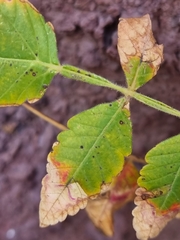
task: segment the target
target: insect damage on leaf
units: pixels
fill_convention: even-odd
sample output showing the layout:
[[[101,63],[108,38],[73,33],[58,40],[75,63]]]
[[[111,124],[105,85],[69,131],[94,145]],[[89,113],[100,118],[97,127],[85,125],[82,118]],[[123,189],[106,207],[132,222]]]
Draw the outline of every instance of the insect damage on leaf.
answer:
[[[136,195],[137,195],[134,201],[134,202],[137,206],[135,208],[132,212],[133,216],[134,216],[133,221],[133,226],[136,231],[136,235],[138,239],[143,240],[148,240],[149,238],[153,238],[157,236],[160,232],[167,224],[167,223],[175,217],[179,211],[178,210],[172,211],[170,211],[165,214],[160,214],[156,211],[155,207],[151,205],[148,201],[148,199],[150,199],[154,197],[152,193],[143,188],[138,188],[136,191]]]
[[[163,60],[163,46],[156,44],[151,28],[151,21],[149,15],[144,16],[139,18],[120,19],[118,27],[118,50],[122,67],[126,76],[128,86],[131,90],[135,90],[144,84],[152,78],[156,74],[159,67]]]

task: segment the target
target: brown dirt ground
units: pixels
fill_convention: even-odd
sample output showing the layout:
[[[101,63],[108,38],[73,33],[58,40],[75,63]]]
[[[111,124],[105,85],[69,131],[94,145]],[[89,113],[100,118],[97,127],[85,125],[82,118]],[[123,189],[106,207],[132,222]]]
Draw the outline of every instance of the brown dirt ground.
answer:
[[[141,93],[162,101],[180,110],[179,98],[180,94],[180,16],[180,0],[175,0],[65,0],[32,0],[31,2],[39,9],[47,21],[51,21],[54,25],[58,43],[59,57],[62,63],[67,63],[84,68],[107,78],[119,84],[124,84],[124,77],[120,66],[116,48],[117,38],[117,26],[119,17],[135,17],[150,13],[152,20],[154,33],[158,42],[164,44],[164,56],[165,60],[157,76],[149,83],[140,89]],[[45,174],[46,158],[58,133],[57,129],[35,116],[20,105],[20,107],[0,108],[0,233],[0,240],[10,239],[17,240],[67,240],[85,240],[109,240],[93,226],[84,211],[80,211],[75,217],[69,217],[62,223],[43,229],[39,228],[38,217],[38,208],[41,184],[41,179]],[[120,95],[114,91],[69,80],[56,76],[44,97],[33,106],[58,121],[65,124],[70,117],[83,110],[92,107],[99,103],[113,101]],[[133,153],[141,157],[151,148],[161,141],[180,132],[180,120],[176,118],[154,110],[133,100],[131,104],[133,127]],[[115,213],[115,231],[114,240],[135,240],[136,236],[132,226],[132,219],[131,212],[134,204],[132,203]],[[179,221],[174,219],[155,240],[180,239],[179,227]]]

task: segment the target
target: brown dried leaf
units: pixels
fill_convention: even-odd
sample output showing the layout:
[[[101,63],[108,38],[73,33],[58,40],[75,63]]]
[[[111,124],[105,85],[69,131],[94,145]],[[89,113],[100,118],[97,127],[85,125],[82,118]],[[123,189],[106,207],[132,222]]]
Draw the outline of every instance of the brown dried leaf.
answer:
[[[48,158],[47,170],[48,174],[43,178],[42,182],[41,199],[39,208],[40,224],[41,227],[45,227],[51,225],[64,221],[67,215],[74,215],[81,209],[85,208],[87,204],[87,198],[88,198],[86,194],[78,183],[71,183],[67,186],[63,185],[60,185],[59,171],[58,171],[57,167],[53,165],[50,159]]]
[[[125,73],[127,81],[129,87],[134,90],[141,86],[152,78],[158,72],[159,67],[163,60],[163,45],[157,45],[155,40],[153,36],[151,22],[149,15],[148,14],[144,16],[139,18],[133,18],[125,19],[121,18],[118,27],[118,50],[122,67]]]
[[[111,185],[111,187],[110,191],[106,192],[106,194],[100,197],[93,201],[88,201],[88,203],[86,209],[88,215],[96,227],[97,227],[101,230],[108,236],[112,236],[114,231],[113,222],[113,212],[123,206],[128,202],[133,200],[134,198],[134,193],[137,186],[137,179],[139,176],[138,172],[134,165],[131,162],[131,158],[128,157],[128,159],[125,164],[123,170],[120,175],[116,177]]]
[[[95,226],[103,231],[107,236],[111,237],[113,234],[114,229],[113,228],[112,206],[112,203],[108,200],[110,199],[104,198],[106,199],[102,199],[92,200],[94,201],[89,200],[87,205],[86,210],[90,219],[91,219]]]
[[[147,240],[147,239],[156,237],[160,232],[166,225],[166,224],[176,216],[178,212],[178,210],[172,211],[170,211],[164,214],[158,214],[153,206],[148,203],[148,199],[153,197],[152,193],[151,192],[147,192],[145,188],[139,188],[135,191],[137,196],[134,201],[137,206],[135,208],[132,212],[132,213],[134,217],[133,222],[133,226],[136,231],[136,235],[138,239],[143,240]]]

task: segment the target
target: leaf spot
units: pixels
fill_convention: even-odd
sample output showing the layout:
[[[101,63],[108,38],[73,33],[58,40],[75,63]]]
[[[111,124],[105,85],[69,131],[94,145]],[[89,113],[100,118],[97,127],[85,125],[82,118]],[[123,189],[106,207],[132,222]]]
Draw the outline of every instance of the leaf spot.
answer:
[[[85,74],[86,76],[91,77],[91,74]]]
[[[47,89],[48,87],[48,85],[46,84],[44,84],[42,85],[43,89]]]

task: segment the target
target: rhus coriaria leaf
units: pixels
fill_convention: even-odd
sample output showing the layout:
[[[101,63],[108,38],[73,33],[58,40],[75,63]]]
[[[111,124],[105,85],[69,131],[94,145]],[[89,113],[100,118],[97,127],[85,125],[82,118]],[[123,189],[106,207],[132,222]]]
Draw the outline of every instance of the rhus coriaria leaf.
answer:
[[[41,195],[40,210],[40,215],[39,213],[40,221],[40,227],[44,227],[55,224],[60,221],[60,222],[64,220],[68,215],[75,215],[79,210],[86,207],[87,201],[87,196],[82,189],[78,183],[71,183],[68,185],[61,185],[59,178],[59,170],[53,163],[49,157],[48,158],[47,170],[48,174],[43,178],[42,185]]]
[[[134,201],[139,204],[134,211],[134,226],[136,230],[138,236],[142,232],[146,232],[146,238],[139,238],[142,239],[148,239],[148,237],[155,237],[162,230],[166,223],[176,216],[179,211],[180,207],[180,165],[180,154],[179,150],[180,142],[180,134],[167,140],[159,144],[147,153],[146,158],[147,165],[143,167],[140,173],[141,176],[138,180],[138,185],[141,187],[138,191],[138,200]],[[149,217],[145,218],[147,215],[146,210],[150,214]],[[142,227],[139,229],[139,225]]]
[[[173,219],[177,215],[179,211],[177,209],[172,211],[169,211],[164,214],[158,214],[155,207],[148,202],[148,199],[154,197],[152,193],[143,188],[138,188],[136,192],[137,197],[135,198],[134,202],[137,206],[136,207],[132,212],[133,216],[134,216],[133,221],[133,226],[136,231],[136,235],[138,239],[143,240],[148,240],[149,238],[153,238],[157,236],[160,232],[167,224],[169,221]]]
[[[64,186],[64,189],[73,184],[77,184],[82,190],[86,197],[93,198],[102,193],[107,191],[114,177],[122,170],[124,163],[124,157],[129,155],[131,152],[131,137],[132,131],[131,127],[130,114],[124,98],[120,99],[120,100],[110,103],[99,105],[75,116],[68,121],[68,128],[70,129],[59,134],[58,139],[59,142],[53,147],[53,151],[49,155],[49,161],[52,165],[57,176],[58,174],[58,179],[55,183],[59,186]],[[42,210],[46,209],[45,205],[49,203],[45,200],[49,194],[48,184],[46,184],[46,180],[43,180],[43,189],[41,195],[41,201],[46,202],[41,209],[42,204],[40,204],[40,216]],[[66,210],[62,204],[58,210],[61,212]],[[47,217],[49,219],[48,214],[51,213],[51,208],[48,208]],[[53,224],[60,220],[56,220],[48,224]],[[61,198],[61,193],[58,192],[58,198]],[[52,192],[56,195],[55,188]],[[50,199],[52,207],[54,206],[52,201]],[[45,224],[41,219],[41,225]],[[48,173],[48,175],[52,175],[52,173]]]
[[[112,183],[109,191],[98,198],[94,200],[89,200],[87,205],[86,210],[90,218],[93,222],[95,226],[102,230],[107,236],[112,236],[114,231],[113,220],[113,212],[123,206],[128,202],[133,200],[135,195],[135,190],[137,186],[137,179],[139,176],[138,171],[131,161],[131,157],[128,157],[123,168],[122,172],[116,177]]]
[[[118,27],[118,50],[122,67],[124,71],[129,89],[134,90],[138,89],[141,86],[150,80],[156,74],[159,67],[163,60],[163,45],[157,45],[153,36],[151,25],[151,21],[149,15],[145,15],[145,16],[138,18],[120,19]]]
[[[112,102],[113,103],[102,104],[81,113],[71,118],[68,122],[68,126],[69,130],[63,132],[58,135],[58,140],[60,144],[54,147],[53,151],[50,155],[57,165],[59,162],[60,175],[62,184],[66,184],[70,182],[78,182],[88,196],[98,194],[104,184],[111,183],[113,178],[122,170],[124,162],[124,156],[128,156],[131,152],[131,137],[132,131],[131,127],[130,114],[129,110],[125,106],[125,99],[123,98],[118,101]]]
[[[26,0],[0,0],[0,78],[0,105],[2,106],[23,104],[22,103],[27,100],[33,102],[41,98],[54,75],[58,72],[59,66],[59,62],[57,56],[56,41],[54,32],[51,24],[45,22],[41,14]]]

